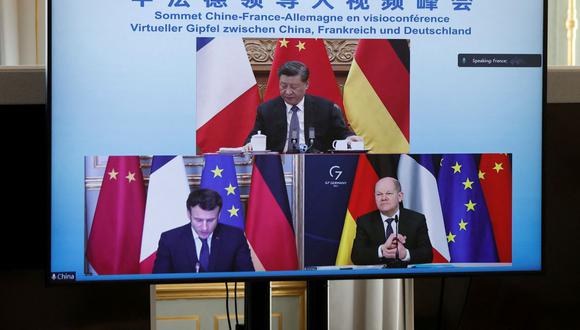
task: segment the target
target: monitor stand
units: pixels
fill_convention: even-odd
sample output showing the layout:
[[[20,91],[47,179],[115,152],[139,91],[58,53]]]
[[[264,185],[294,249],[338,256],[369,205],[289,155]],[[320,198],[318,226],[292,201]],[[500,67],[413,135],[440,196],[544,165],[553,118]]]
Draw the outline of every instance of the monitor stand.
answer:
[[[328,330],[328,280],[316,280],[307,280],[307,295],[306,304],[307,324],[306,328],[311,329]]]
[[[236,330],[269,329],[271,320],[270,296],[271,296],[270,281],[252,281],[245,283],[244,312],[244,325],[237,326]],[[307,286],[306,301],[307,329],[328,330],[328,280],[307,280]]]
[[[270,307],[271,296],[270,283],[269,281],[261,280],[253,281],[245,282],[244,297],[244,325],[236,327],[236,330],[270,329],[270,316],[271,312]]]

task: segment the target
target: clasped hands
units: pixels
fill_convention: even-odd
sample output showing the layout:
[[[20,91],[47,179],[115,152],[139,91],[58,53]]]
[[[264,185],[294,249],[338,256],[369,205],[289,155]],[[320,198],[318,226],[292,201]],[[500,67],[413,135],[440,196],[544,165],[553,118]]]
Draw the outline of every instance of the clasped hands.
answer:
[[[399,234],[396,236],[393,232],[388,238],[385,243],[380,246],[381,251],[384,258],[391,259],[396,259],[396,251],[398,248],[398,255],[399,259],[403,259],[406,257],[407,251],[404,245],[406,241],[406,236]]]

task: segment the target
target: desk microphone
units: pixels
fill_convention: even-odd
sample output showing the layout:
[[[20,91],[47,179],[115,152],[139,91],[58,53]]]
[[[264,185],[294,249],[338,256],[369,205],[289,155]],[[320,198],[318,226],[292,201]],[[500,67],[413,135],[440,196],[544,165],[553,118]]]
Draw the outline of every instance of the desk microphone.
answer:
[[[309,150],[313,147],[315,139],[315,128],[313,127],[309,127],[309,143],[308,148]]]
[[[298,138],[298,132],[295,130],[294,129],[291,133],[291,142],[294,153],[297,149],[298,150],[297,146]]]
[[[394,221],[396,225],[395,232],[396,238],[395,236],[396,242],[396,246],[395,257],[396,261],[400,261],[398,247],[399,242],[398,239],[398,224],[399,218],[398,220],[398,215],[395,215]]]
[[[391,260],[387,262],[387,267],[390,268],[406,268],[407,266],[407,262],[405,262],[400,259],[398,247],[399,241],[398,237],[399,233],[398,222],[399,224],[399,218],[397,214],[394,219],[395,224],[396,224],[395,232],[396,238],[395,236],[396,241],[395,246],[396,244],[395,256],[395,260]]]

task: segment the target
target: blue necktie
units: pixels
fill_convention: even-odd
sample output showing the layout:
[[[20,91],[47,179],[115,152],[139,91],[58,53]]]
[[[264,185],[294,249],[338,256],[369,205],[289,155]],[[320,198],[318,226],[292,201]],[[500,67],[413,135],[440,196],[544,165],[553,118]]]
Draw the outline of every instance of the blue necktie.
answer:
[[[392,230],[391,224],[394,220],[394,218],[388,218],[386,219],[387,223],[386,233],[386,238],[387,240],[392,233],[393,235],[393,228]]]
[[[292,132],[296,132],[295,134],[296,142],[296,146],[297,148],[300,140],[299,134],[300,134],[299,118],[298,120],[297,111],[298,113],[299,109],[297,106],[292,106],[291,110],[292,112],[289,129],[288,131],[287,150],[288,153],[293,153],[297,152],[294,145],[292,144],[292,140],[293,136]]]
[[[209,261],[209,246],[207,241],[207,237],[206,239],[200,238],[202,245],[199,259],[201,270],[201,271],[206,272],[208,271]]]

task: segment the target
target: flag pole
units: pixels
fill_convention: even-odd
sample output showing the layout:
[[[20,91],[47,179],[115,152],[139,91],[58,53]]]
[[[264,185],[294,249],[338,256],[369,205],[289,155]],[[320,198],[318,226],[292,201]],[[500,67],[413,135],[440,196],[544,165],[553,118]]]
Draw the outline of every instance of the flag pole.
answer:
[[[298,263],[298,269],[304,269],[305,262],[304,261],[304,212],[305,202],[304,198],[305,184],[305,154],[296,154],[286,158],[294,160],[293,164],[294,180],[293,184],[292,209],[295,221],[294,223],[295,233],[295,238],[297,243]]]

